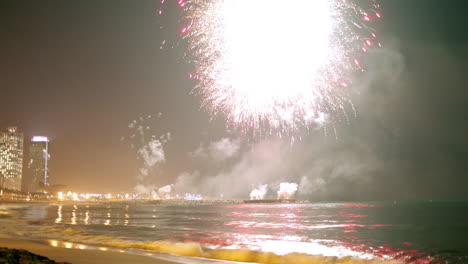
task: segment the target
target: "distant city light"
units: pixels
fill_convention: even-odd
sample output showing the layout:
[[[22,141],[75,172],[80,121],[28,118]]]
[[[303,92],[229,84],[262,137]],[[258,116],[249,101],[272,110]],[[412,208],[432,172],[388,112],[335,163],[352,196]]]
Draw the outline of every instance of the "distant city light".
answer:
[[[171,196],[167,195],[164,199],[156,195],[151,196],[132,193],[108,193],[104,194],[100,193],[79,193],[70,191],[66,192],[60,191],[55,193],[53,198],[57,199],[59,201],[76,201],[81,202],[85,201],[114,200],[145,200],[149,199],[158,200],[173,200],[171,199],[180,200],[202,200],[205,198],[200,194],[186,193],[183,195],[179,195]]]
[[[31,141],[34,142],[49,142],[48,138],[43,136],[34,136]]]

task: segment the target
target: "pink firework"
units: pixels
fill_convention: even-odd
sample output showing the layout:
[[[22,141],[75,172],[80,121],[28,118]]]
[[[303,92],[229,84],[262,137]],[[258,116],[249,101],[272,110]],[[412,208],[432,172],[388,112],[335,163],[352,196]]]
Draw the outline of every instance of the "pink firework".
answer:
[[[346,105],[351,105],[350,96],[351,74],[362,69],[361,58],[363,53],[376,46],[380,46],[376,34],[369,26],[373,21],[382,17],[377,2],[368,0],[365,7],[350,0],[293,0],[289,1],[273,0],[178,0],[177,4],[183,11],[183,25],[180,30],[182,37],[188,41],[189,59],[195,66],[195,71],[189,76],[198,81],[194,91],[202,97],[202,107],[208,110],[215,116],[222,115],[227,121],[228,126],[258,133],[293,133],[299,129],[306,128],[327,122],[333,122],[335,116],[345,113]]]

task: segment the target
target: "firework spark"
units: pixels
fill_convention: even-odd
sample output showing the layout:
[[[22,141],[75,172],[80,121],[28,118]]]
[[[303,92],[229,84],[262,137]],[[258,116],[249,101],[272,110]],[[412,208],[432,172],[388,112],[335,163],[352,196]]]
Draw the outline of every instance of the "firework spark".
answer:
[[[374,31],[369,29],[368,24],[373,20],[381,17],[381,13],[374,11],[378,7],[374,1],[370,0],[368,7],[363,7],[350,0],[293,0],[289,1],[273,0],[199,0],[187,1],[179,0],[178,4],[184,11],[185,24],[179,32],[188,40],[191,58],[197,69],[189,76],[199,81],[195,90],[203,99],[203,106],[215,115],[222,114],[228,120],[228,124],[247,130],[289,133],[303,127],[308,127],[327,116],[332,118],[338,113],[344,113],[345,105],[350,104],[349,93],[350,77],[353,72],[362,68],[359,54],[378,44]]]

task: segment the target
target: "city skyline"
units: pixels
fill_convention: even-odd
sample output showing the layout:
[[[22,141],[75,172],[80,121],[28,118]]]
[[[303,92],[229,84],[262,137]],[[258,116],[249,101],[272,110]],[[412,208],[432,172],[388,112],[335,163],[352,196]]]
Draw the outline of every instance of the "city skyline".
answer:
[[[5,128],[0,128],[0,186],[1,190],[29,192],[46,192],[51,185],[48,181],[49,176],[47,163],[51,156],[48,151],[49,139],[44,136],[34,136],[25,141],[24,132],[20,127],[14,126],[9,126]]]

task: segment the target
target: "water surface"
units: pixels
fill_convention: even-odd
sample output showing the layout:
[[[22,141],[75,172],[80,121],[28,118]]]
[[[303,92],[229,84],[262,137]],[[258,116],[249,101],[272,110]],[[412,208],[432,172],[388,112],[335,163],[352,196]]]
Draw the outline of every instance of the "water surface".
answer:
[[[377,258],[418,263],[468,263],[468,202],[441,202],[419,201],[415,202],[328,203],[302,204],[157,204],[142,202],[80,203],[30,207],[23,218],[30,220],[41,221],[41,225],[31,225],[28,235],[35,237],[92,244],[115,242],[115,244],[131,247],[137,243],[151,243],[161,241],[199,244],[208,249],[247,249],[262,252],[271,252],[280,255],[296,252],[309,254],[341,257],[350,256],[363,259]]]

